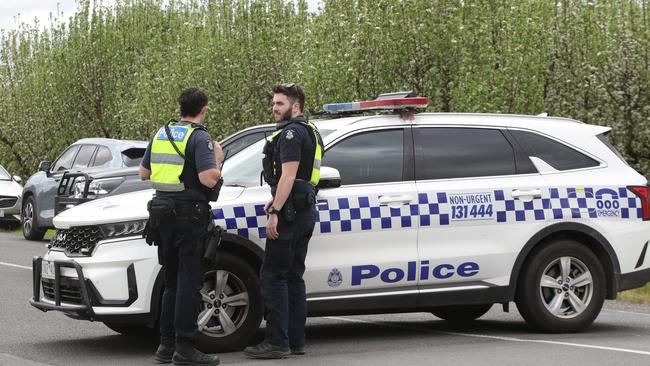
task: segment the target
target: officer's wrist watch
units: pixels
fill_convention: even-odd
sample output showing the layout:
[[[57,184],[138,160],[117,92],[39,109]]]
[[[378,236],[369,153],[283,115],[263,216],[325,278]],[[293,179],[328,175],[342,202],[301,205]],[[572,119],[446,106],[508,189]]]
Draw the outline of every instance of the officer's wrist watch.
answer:
[[[279,214],[280,211],[274,207],[272,206],[270,206],[267,210],[267,212],[269,215],[274,214],[276,215]]]

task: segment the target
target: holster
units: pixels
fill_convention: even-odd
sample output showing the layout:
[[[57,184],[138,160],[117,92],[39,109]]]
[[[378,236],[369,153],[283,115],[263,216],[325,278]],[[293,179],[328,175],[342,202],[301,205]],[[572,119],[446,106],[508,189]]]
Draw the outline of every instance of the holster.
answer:
[[[284,205],[282,209],[283,218],[290,223],[294,221],[296,214],[300,213],[313,207],[316,201],[316,196],[315,192],[292,192],[287,200]]]
[[[311,208],[315,204],[316,200],[316,196],[315,192],[301,192],[297,193],[292,193],[294,207],[297,213],[304,211]]]
[[[176,213],[174,201],[168,198],[155,196],[147,203],[147,207],[149,214],[149,218],[145,226],[143,233],[143,237],[148,245],[160,245],[160,240],[158,228],[163,220],[167,220],[176,217]]]
[[[150,218],[161,220],[170,219],[176,216],[175,204],[173,200],[169,198],[155,196],[147,203],[147,208],[149,212]]]
[[[216,260],[217,249],[221,242],[221,238],[223,230],[220,226],[214,225],[214,221],[210,221],[205,238],[204,251],[203,258],[202,258],[204,265],[208,265]]]

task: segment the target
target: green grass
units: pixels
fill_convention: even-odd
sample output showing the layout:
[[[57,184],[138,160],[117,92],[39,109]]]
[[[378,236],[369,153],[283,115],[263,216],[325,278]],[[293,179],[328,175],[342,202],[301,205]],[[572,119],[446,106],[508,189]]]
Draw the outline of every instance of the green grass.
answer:
[[[4,226],[0,226],[0,232],[3,233],[7,233],[18,234],[16,235],[22,234],[21,228],[19,225],[16,227]]]
[[[1,228],[0,226],[0,233],[8,233],[13,234],[17,236],[22,236],[22,229],[20,226],[13,228],[15,227],[6,227],[2,226]],[[55,230],[51,229],[45,233],[44,240],[50,241],[53,238],[55,234]]]
[[[619,293],[617,299],[623,301],[640,304],[645,304],[650,303],[650,282],[643,287]]]

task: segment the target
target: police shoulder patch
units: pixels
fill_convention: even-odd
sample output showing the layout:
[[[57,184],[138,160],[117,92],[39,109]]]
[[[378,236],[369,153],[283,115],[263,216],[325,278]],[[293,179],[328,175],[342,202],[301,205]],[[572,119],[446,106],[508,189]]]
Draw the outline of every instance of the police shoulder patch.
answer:
[[[211,140],[207,140],[207,146],[210,151],[213,151],[214,149],[213,142]]]
[[[292,130],[287,130],[285,133],[285,138],[286,140],[290,140],[294,138],[294,131]]]

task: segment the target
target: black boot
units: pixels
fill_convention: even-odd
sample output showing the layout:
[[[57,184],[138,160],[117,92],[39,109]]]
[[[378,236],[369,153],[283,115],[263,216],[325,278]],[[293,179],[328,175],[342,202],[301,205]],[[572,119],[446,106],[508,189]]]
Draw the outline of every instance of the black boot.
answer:
[[[260,359],[279,359],[284,358],[290,354],[290,350],[286,347],[276,346],[264,341],[256,346],[250,347],[246,347],[244,352],[248,357]]]
[[[219,357],[215,355],[204,354],[192,346],[186,345],[177,344],[176,350],[173,354],[172,360],[174,365],[195,366],[217,366],[220,362]]]
[[[155,354],[155,360],[161,364],[165,364],[172,363],[172,359],[175,349],[174,342],[169,343],[161,342]]]

